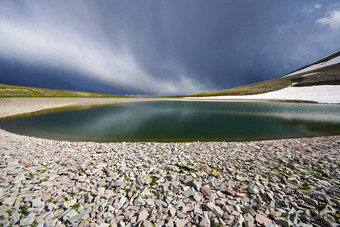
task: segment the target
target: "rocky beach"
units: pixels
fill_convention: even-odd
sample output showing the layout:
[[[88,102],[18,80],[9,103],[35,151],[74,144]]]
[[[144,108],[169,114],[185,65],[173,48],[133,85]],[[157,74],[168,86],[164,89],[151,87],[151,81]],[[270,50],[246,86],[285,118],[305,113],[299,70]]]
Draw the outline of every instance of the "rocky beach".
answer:
[[[244,142],[145,143],[145,142],[102,143],[57,141],[17,135],[0,129],[0,226],[247,226],[339,226],[340,212],[340,136]],[[51,104],[51,99],[24,100],[20,99],[2,99],[0,103],[1,107],[0,116],[2,117],[49,108],[76,104],[66,99]],[[80,101],[86,104],[90,101]]]

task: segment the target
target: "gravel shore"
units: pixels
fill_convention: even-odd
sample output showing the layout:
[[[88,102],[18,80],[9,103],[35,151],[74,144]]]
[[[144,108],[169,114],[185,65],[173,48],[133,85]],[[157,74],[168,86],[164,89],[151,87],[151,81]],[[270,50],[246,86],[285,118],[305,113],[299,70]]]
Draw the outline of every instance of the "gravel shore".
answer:
[[[245,142],[241,143],[231,142],[149,143],[104,143],[56,141],[16,135],[0,129],[0,225],[5,226],[236,226],[339,226],[340,210],[340,136]],[[13,101],[0,99],[0,116],[4,116],[56,107],[43,99],[39,99],[42,106],[29,108],[28,100]],[[20,108],[13,106],[13,102],[22,102]],[[76,103],[70,101],[69,105],[79,105],[81,101]],[[65,101],[60,101],[58,105],[65,106]],[[31,106],[39,101],[30,101]],[[5,107],[5,102],[12,102]]]
[[[95,105],[105,105],[123,103],[131,102],[152,101],[163,100],[165,99],[151,98],[0,98],[0,118],[20,114],[34,112],[42,110],[55,108],[66,107],[78,106]],[[165,100],[171,100],[170,98]]]

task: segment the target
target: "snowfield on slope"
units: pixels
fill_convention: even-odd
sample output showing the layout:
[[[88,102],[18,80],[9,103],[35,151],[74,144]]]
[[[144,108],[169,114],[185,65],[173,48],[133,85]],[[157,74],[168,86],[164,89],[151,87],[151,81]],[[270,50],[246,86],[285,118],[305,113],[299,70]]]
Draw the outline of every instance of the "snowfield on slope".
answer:
[[[286,75],[284,77],[295,75],[301,73],[307,72],[318,69],[323,68],[327,66],[330,66],[335,64],[339,64],[340,62],[340,56],[336,56],[338,57],[333,58],[328,61],[323,62],[316,64],[314,64],[308,67],[297,71]]]
[[[233,96],[218,96],[196,97],[188,97],[184,99],[199,99],[206,100],[204,99],[219,100],[262,100],[260,99],[267,100],[292,100],[311,101],[321,103],[336,104],[340,104],[340,85],[322,85],[318,86],[298,87],[289,87],[276,91],[253,95]]]

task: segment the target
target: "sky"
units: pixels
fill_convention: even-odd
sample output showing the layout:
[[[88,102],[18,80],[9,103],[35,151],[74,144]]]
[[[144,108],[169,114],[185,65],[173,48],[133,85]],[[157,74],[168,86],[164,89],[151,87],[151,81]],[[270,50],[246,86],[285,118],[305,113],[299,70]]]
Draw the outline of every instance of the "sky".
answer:
[[[24,1],[0,0],[0,83],[4,84],[70,90],[91,91],[114,94],[145,95],[164,95],[187,94],[225,89],[279,77],[314,61],[340,48],[340,2],[336,0],[236,0],[175,0],[171,1],[161,0],[100,0],[48,1],[44,0]]]

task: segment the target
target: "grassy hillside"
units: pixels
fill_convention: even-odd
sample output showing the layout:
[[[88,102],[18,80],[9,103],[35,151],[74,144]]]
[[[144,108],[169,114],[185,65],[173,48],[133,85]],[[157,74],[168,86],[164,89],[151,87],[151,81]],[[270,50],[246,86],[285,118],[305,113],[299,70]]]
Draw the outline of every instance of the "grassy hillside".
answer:
[[[30,87],[15,86],[5,85],[0,84],[0,98],[13,97],[72,97],[93,98],[131,98],[131,96],[114,95],[97,93],[78,91],[57,90],[51,89],[38,88]]]
[[[277,90],[282,89],[289,86],[300,87],[304,86],[327,85],[340,85],[340,64],[334,65],[311,71],[290,76],[286,76],[273,79],[248,85],[243,86],[224,90],[209,92],[187,95],[187,97],[212,96],[233,95],[248,95],[259,94]]]

